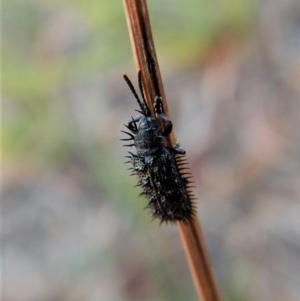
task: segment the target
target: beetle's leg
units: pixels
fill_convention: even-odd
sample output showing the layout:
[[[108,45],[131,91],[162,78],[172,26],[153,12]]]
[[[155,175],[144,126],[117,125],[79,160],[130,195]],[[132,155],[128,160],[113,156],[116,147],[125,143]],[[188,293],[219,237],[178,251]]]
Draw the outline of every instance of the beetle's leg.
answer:
[[[177,143],[170,149],[176,154],[182,154],[182,155],[186,153],[186,152],[185,150],[178,148],[181,146],[179,145],[181,144]]]
[[[170,119],[164,114],[163,115],[162,108],[162,98],[159,96],[157,96],[156,95],[154,104],[156,116],[164,121],[164,131],[163,129],[162,134],[163,136],[167,136],[171,133],[173,125]]]

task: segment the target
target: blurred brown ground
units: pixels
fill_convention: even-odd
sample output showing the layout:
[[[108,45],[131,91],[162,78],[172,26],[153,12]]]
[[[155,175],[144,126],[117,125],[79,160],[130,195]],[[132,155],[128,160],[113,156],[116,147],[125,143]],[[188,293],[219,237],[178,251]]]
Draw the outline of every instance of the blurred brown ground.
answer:
[[[121,1],[111,4],[100,1],[59,1],[7,0],[3,2],[3,113],[2,262],[2,301],[153,300],[197,300],[177,229],[173,226],[159,226],[143,208],[147,201],[137,197],[139,190],[132,188],[136,181],[130,177],[123,162],[126,150],[121,147],[122,129],[138,107],[121,76],[125,70],[135,84],[136,78]],[[198,210],[216,276],[225,300],[266,301],[300,301],[300,13],[299,0],[232,1],[219,1],[187,4],[183,1],[165,2],[149,1],[153,31],[172,118],[181,147],[186,150],[196,185],[195,193],[199,199]]]

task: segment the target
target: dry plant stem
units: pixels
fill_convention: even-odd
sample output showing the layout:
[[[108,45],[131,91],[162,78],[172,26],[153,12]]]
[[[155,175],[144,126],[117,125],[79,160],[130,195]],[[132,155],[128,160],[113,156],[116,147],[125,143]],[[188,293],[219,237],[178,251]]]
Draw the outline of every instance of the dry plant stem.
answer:
[[[168,106],[164,99],[166,99],[162,83],[161,77],[154,46],[150,24],[146,1],[144,0],[139,1],[129,0],[123,0],[128,28],[129,30],[130,37],[135,63],[137,70],[141,70],[147,104],[154,116],[153,102],[154,98],[159,95],[162,97],[163,106],[165,115],[169,117]],[[173,137],[173,142],[177,140]]]
[[[188,224],[184,224],[178,223],[182,240],[192,274],[197,291],[199,295],[203,301],[219,301],[221,300],[214,277],[212,271],[210,264],[209,257],[206,249],[204,240],[200,224],[196,217]]]
[[[146,0],[123,0],[130,37],[134,55],[135,62],[137,70],[141,70],[147,104],[154,114],[153,101],[157,95],[162,96],[164,112],[166,116],[170,117],[157,60],[152,35]],[[214,279],[204,241],[199,222],[196,217],[190,223],[186,224],[178,223],[182,239],[198,294],[202,301],[220,301],[221,299],[217,289],[216,283]],[[176,138],[174,131],[168,136],[170,145],[176,144]]]

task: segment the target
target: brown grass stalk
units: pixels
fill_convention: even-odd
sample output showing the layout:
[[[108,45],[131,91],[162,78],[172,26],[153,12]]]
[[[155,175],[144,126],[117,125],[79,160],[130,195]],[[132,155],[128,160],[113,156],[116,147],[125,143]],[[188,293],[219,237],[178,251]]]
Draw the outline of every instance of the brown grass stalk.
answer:
[[[154,46],[146,0],[123,0],[125,11],[134,57],[137,70],[141,70],[147,104],[154,114],[152,100],[158,95],[162,95],[164,112],[166,116],[170,117],[163,86]],[[184,247],[197,291],[202,301],[219,301],[221,300],[212,271],[201,228],[198,220],[195,216],[189,224],[177,223],[179,228]],[[168,136],[170,145],[176,144],[176,137],[174,131]]]

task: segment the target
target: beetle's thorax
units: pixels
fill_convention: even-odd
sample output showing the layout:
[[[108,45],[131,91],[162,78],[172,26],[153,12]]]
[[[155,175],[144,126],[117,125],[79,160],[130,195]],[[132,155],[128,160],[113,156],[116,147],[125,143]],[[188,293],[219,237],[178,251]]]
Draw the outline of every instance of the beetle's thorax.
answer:
[[[138,128],[138,132],[135,136],[134,140],[136,148],[138,153],[148,154],[152,154],[160,152],[164,148],[165,140],[161,134],[161,130],[159,125],[154,117],[150,116],[149,117],[143,116],[139,122]]]

